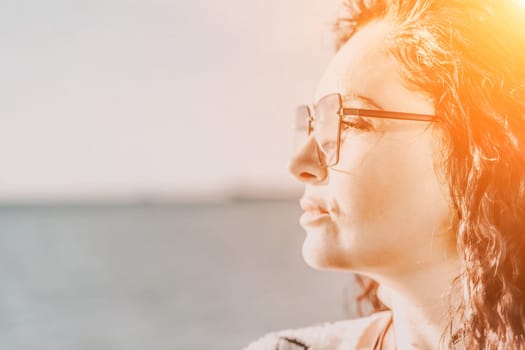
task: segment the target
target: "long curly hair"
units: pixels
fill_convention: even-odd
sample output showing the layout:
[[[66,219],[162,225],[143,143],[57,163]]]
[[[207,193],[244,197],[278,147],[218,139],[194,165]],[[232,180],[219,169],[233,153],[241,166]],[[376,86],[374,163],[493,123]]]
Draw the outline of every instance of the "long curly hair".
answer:
[[[451,306],[448,328],[443,331],[441,346],[452,348],[459,342],[468,349],[525,349],[525,155],[525,8],[515,0],[348,0],[335,24],[337,47],[342,46],[360,27],[373,20],[384,19],[391,21],[394,25],[388,39],[389,51],[399,62],[402,75],[410,86],[428,93],[434,98],[435,112],[440,121],[433,126],[439,137],[441,151],[436,160],[436,170],[448,183],[453,211],[452,226],[462,265],[461,273],[450,285],[463,292],[460,304]],[[378,308],[375,282],[360,279],[365,294]],[[450,342],[443,344],[446,333]]]

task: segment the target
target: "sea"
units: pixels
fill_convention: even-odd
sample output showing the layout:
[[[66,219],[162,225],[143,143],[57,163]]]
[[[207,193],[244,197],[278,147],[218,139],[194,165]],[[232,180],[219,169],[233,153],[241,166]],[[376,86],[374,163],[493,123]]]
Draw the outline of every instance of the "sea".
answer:
[[[348,306],[348,295],[355,291],[354,277],[350,273],[313,270],[303,262],[301,250],[305,234],[297,222],[301,212],[296,199],[262,200],[235,199],[215,202],[161,203],[44,204],[6,205],[0,206],[0,349],[15,350],[196,350],[211,349],[224,350],[241,349],[252,341],[271,331],[308,326],[355,316]]]

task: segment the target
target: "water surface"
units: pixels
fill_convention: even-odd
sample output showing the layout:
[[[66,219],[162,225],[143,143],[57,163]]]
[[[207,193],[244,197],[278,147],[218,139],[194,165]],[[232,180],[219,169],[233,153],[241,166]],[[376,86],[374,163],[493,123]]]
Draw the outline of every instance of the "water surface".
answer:
[[[252,340],[271,330],[304,326],[343,318],[343,289],[351,284],[351,275],[340,273],[314,271],[305,265],[301,256],[301,247],[304,234],[298,224],[300,210],[296,201],[236,201],[219,204],[24,206],[0,207],[0,349],[32,349],[53,350],[72,349],[151,350],[239,349]]]

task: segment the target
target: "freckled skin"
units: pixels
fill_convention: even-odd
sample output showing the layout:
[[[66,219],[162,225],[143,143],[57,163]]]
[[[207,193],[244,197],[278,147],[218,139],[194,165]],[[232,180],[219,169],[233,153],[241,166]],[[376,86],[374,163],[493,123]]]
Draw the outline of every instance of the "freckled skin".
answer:
[[[372,120],[374,127],[372,131],[352,130],[344,133],[341,145],[339,165],[329,169],[322,169],[315,155],[317,151],[315,142],[311,138],[291,160],[290,170],[299,180],[305,182],[305,197],[320,198],[332,209],[331,219],[318,226],[305,228],[307,232],[302,254],[309,265],[323,269],[343,269],[372,274],[393,274],[404,273],[430,265],[442,260],[446,254],[453,254],[451,247],[451,236],[447,231],[450,214],[449,201],[446,185],[436,174],[434,163],[437,146],[437,136],[427,122],[391,120]],[[358,31],[339,51],[328,66],[319,84],[315,100],[331,93],[338,92],[344,97],[355,93],[374,99],[384,110],[426,114],[434,114],[433,101],[423,93],[409,89],[399,74],[399,64],[387,51],[386,39],[392,26],[386,21],[372,22]],[[351,98],[344,107],[377,108]]]

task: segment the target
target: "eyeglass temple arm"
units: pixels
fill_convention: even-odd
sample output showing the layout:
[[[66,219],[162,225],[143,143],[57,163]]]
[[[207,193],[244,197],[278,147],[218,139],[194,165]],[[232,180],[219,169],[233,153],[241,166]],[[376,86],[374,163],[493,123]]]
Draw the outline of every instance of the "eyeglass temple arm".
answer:
[[[355,115],[359,116],[372,117],[394,119],[410,120],[421,121],[436,121],[436,115],[421,114],[411,113],[395,112],[379,110],[364,109],[348,108],[341,108],[342,115]]]

